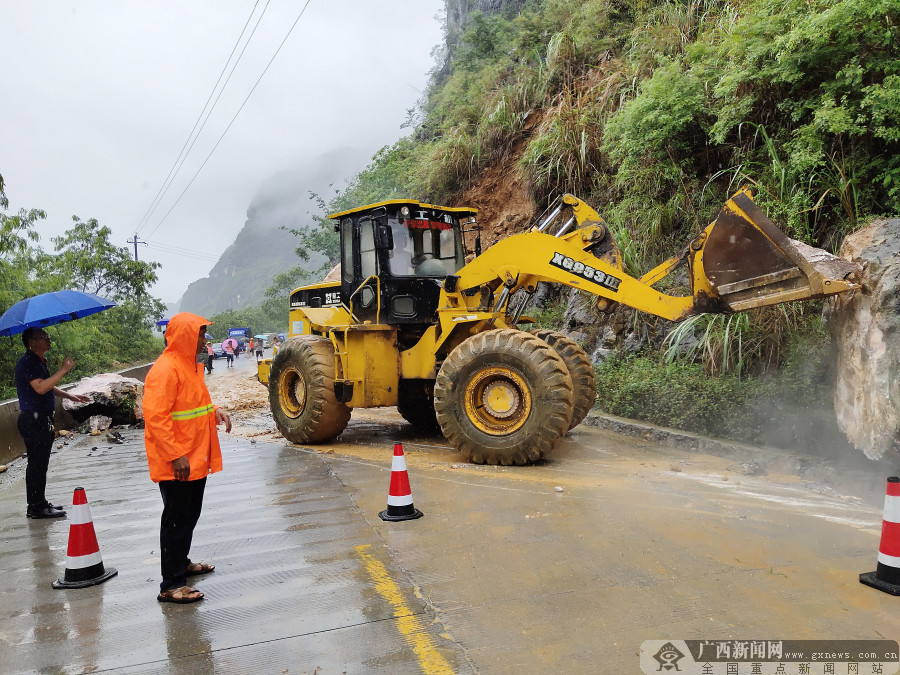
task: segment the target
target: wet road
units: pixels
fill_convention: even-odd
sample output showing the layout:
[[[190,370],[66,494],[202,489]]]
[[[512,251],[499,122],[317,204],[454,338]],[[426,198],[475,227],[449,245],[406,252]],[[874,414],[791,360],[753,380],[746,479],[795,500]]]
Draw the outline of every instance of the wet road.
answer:
[[[416,436],[393,411],[359,411],[338,443],[313,449],[291,446],[260,433],[267,417],[248,406],[237,414],[241,436],[224,442],[225,471],[209,478],[203,515],[194,538],[193,559],[216,563],[216,573],[193,580],[208,598],[194,606],[157,604],[159,492],[147,475],[140,432],[127,430],[123,446],[84,436],[52,455],[49,496],[65,504],[75,487],[85,486],[105,564],[118,568],[119,575],[99,587],[60,591],[49,586],[64,570],[68,521],[26,521],[21,469],[0,475],[0,573],[4,582],[0,631],[0,661],[3,672],[431,673],[639,673],[637,652],[643,639],[803,639],[898,638],[897,599],[858,584],[858,573],[874,570],[881,525],[880,510],[785,475],[745,476],[728,470],[733,460],[692,454],[581,426],[560,443],[551,461],[532,467],[509,468],[468,466],[442,439]],[[386,504],[393,441],[404,442],[415,504],[426,516],[419,520],[387,524],[376,517]],[[241,391],[250,363],[214,373],[208,379],[213,392]]]

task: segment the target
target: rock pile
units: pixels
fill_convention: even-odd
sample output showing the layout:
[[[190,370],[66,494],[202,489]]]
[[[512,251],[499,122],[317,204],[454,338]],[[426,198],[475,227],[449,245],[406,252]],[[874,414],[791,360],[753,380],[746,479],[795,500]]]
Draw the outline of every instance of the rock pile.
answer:
[[[900,427],[900,381],[897,374],[900,361],[900,219],[876,221],[846,238],[840,250],[841,257],[867,265],[860,291],[836,296],[826,304],[826,324],[837,345],[837,375],[834,406],[839,426],[853,445],[871,459],[879,459],[895,445]]]
[[[143,383],[139,380],[111,373],[106,373],[82,379],[67,391],[71,393],[88,396],[91,400],[87,403],[79,403],[68,399],[63,401],[63,408],[70,413],[77,423],[83,423],[93,417],[101,416],[110,420],[104,428],[114,425],[123,425],[132,424],[142,418],[141,406],[143,390]],[[96,425],[98,430],[100,425]]]

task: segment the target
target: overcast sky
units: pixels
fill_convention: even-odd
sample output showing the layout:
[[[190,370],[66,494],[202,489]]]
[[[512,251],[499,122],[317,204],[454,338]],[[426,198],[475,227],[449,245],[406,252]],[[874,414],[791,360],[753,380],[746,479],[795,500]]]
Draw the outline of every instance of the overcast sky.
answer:
[[[244,224],[247,207],[261,184],[274,173],[305,165],[338,146],[361,148],[369,155],[408,132],[400,127],[425,88],[428,72],[435,65],[431,52],[440,41],[443,0],[312,0],[239,116],[193,184],[166,219],[162,220],[220,137],[302,9],[305,0],[209,0],[134,2],[95,0],[23,2],[0,0],[0,166],[11,208],[43,208],[49,217],[39,225],[45,250],[51,250],[49,239],[71,227],[71,215],[95,219],[112,229],[115,243],[122,245],[136,232],[152,246],[139,246],[138,255],[164,264],[153,294],[168,302],[177,300],[191,281],[204,277]],[[262,19],[220,99],[183,167],[152,217],[141,227],[141,222],[189,134],[248,18],[252,17],[238,52],[261,14]],[[174,255],[158,246],[176,246],[205,254],[200,256]]]

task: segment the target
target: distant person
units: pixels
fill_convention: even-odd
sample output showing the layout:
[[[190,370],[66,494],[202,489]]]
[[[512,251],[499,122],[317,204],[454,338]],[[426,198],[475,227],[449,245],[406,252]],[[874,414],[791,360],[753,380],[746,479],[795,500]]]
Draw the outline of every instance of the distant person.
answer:
[[[254,339],[251,337],[248,344],[247,351],[248,349],[248,354],[253,353],[254,353]]]
[[[235,359],[234,348],[234,343],[229,339],[224,342],[223,347],[226,357],[226,367],[233,367],[234,357]]]
[[[213,369],[213,361],[215,357],[214,351],[212,348],[212,342],[206,342],[206,346],[207,358],[206,362],[207,372],[211,373]]]
[[[209,356],[205,344],[201,352],[197,354],[197,361],[201,366],[201,370],[208,372],[209,360]]]
[[[55,407],[55,396],[84,403],[90,400],[87,396],[69,394],[56,386],[75,365],[73,358],[66,357],[57,371],[51,376],[44,356],[52,347],[51,337],[41,328],[27,328],[21,335],[26,351],[16,362],[14,374],[20,412],[17,422],[17,426],[25,444],[27,453],[26,482],[27,507],[26,516],[33,519],[58,518],[66,515],[63,507],[55,506],[46,499],[45,494],[48,467],[54,437],[53,418]]]
[[[272,350],[273,359],[277,352],[280,342],[279,338],[276,336],[272,338]]]
[[[192,562],[189,557],[193,533],[201,512],[207,476],[222,469],[222,458],[216,425],[224,423],[227,434],[232,430],[229,414],[212,404],[202,373],[197,367],[197,355],[204,349],[204,336],[210,321],[191,313],[178,313],[170,320],[167,330],[169,345],[147,373],[144,387],[143,408],[145,424],[145,444],[151,480],[159,484],[163,505],[160,528],[161,579],[159,602],[192,603],[203,599],[204,594],[186,585],[187,577],[214,572],[215,565]]]
[[[263,358],[264,354],[264,341],[261,339],[256,342],[255,350],[256,357],[258,362]]]

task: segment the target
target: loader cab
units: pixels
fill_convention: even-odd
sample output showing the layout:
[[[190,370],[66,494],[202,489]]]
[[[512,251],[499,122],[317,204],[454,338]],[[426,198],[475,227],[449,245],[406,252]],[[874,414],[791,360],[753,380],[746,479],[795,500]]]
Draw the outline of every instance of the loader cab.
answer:
[[[435,321],[441,287],[446,277],[455,274],[465,263],[461,225],[477,214],[475,209],[442,207],[411,200],[392,200],[330,215],[341,238],[341,301],[357,323],[406,324],[429,324]]]

